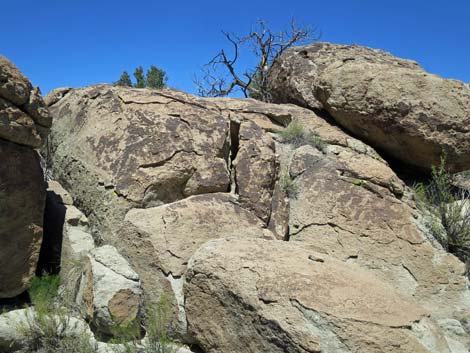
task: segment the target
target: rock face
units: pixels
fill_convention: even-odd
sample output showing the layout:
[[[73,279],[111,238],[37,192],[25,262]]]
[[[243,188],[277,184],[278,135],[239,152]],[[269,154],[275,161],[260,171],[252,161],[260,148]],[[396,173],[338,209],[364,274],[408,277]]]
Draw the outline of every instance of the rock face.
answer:
[[[16,296],[25,290],[36,269],[42,239],[43,215],[46,193],[45,186],[37,152],[32,149],[41,146],[48,133],[52,120],[37,88],[33,88],[31,84],[12,63],[0,54],[0,157],[1,161],[0,176],[0,298]]]
[[[426,72],[415,62],[397,58],[385,52],[355,45],[349,46],[324,43],[316,43],[308,46],[292,48],[286,51],[272,67],[269,80],[274,101],[278,103],[295,103],[309,108],[328,112],[335,121],[356,136],[403,162],[422,169],[429,169],[431,165],[438,165],[442,154],[447,153],[448,167],[454,171],[470,169],[470,87],[462,82],[454,80],[446,80]]]
[[[232,183],[239,183],[241,202],[256,210],[257,214],[265,221],[269,220],[272,192],[269,188],[277,174],[272,140],[261,129],[242,122],[243,150],[237,161],[239,170],[236,181],[233,163],[238,150],[238,130],[228,117],[221,114],[217,106],[192,96],[169,90],[162,91],[140,90],[102,85],[68,91],[62,99],[58,99],[55,94],[47,99],[52,104],[50,109],[57,118],[53,128],[54,172],[56,177],[69,190],[73,190],[74,198],[80,206],[95,224],[100,224],[105,238],[117,228],[129,209],[135,207],[151,207],[174,202],[192,195],[230,191]],[[263,183],[259,188],[267,190],[260,196],[252,194],[253,183]],[[264,173],[257,181],[254,169],[247,170],[251,163],[259,165],[258,173]],[[262,154],[253,156],[258,149],[263,150]],[[245,178],[251,182],[242,182]]]
[[[141,279],[146,303],[156,302],[163,293],[171,300],[177,335],[188,343],[199,342],[206,352],[267,351],[314,352],[447,352],[466,352],[457,347],[470,344],[465,325],[470,299],[464,264],[429,241],[408,188],[373,148],[344,132],[325,115],[291,104],[268,104],[249,99],[202,99],[172,90],[155,91],[101,85],[86,88],[58,90],[48,100],[57,123],[53,129],[53,172],[72,194],[77,207],[84,211],[94,231],[94,238],[113,244],[128,260]],[[301,300],[307,291],[297,273],[306,274],[313,286],[319,277],[332,292],[337,282],[352,297],[342,298],[346,306],[340,309],[339,300],[329,305],[323,297]],[[275,132],[292,121],[300,123],[306,132],[318,135],[323,142],[321,149],[308,142],[299,148],[282,142]],[[307,253],[314,256],[309,262],[334,264],[319,273],[307,270],[302,259]],[[283,170],[297,189],[297,196],[288,199],[279,178]],[[211,258],[206,250],[208,241],[223,249]],[[216,301],[232,303],[236,308],[225,308]],[[377,305],[370,308],[361,296]],[[257,277],[260,272],[258,283],[244,275]],[[289,240],[291,246],[273,239]],[[248,317],[241,325],[237,317]],[[416,65],[408,63],[410,71]]]
[[[205,352],[322,352],[326,353],[373,352],[450,352],[445,340],[424,309],[399,294],[391,287],[368,273],[327,256],[301,248],[297,245],[277,241],[226,239],[208,242],[196,252],[190,262],[185,284],[186,306],[190,331],[194,334]]]
[[[387,189],[370,180],[363,180],[353,163],[349,165],[333,157],[326,157],[309,146],[304,146],[294,151],[290,164],[290,173],[295,179],[299,190],[297,198],[290,202],[290,241],[300,243],[304,247],[330,255],[347,263],[355,263],[369,270],[382,279],[390,283],[402,293],[417,299],[421,305],[429,309],[436,318],[453,317],[455,313],[466,309],[470,300],[464,266],[456,257],[432,246],[417,226],[416,213],[407,203],[399,200]]]
[[[186,320],[184,310],[184,297],[182,291],[182,278],[185,272],[188,260],[197,249],[208,240],[236,236],[244,238],[261,238],[274,239],[274,235],[268,230],[263,228],[263,222],[254,215],[243,209],[235,203],[235,199],[227,194],[207,194],[194,196],[168,205],[145,209],[133,209],[128,212],[125,218],[126,222],[118,234],[120,241],[120,250],[127,255],[136,271],[140,274],[148,303],[157,303],[163,291],[175,299],[175,318],[179,325],[174,329],[181,334],[185,334],[186,326]]]
[[[81,295],[78,299],[85,307],[89,318],[94,328],[101,333],[110,335],[114,334],[113,329],[118,325],[138,325],[140,310],[141,312],[141,299],[142,291],[139,277],[130,266],[126,260],[120,255],[114,247],[106,245],[101,247],[94,249],[86,256],[86,262],[85,269],[81,285],[82,291]]]

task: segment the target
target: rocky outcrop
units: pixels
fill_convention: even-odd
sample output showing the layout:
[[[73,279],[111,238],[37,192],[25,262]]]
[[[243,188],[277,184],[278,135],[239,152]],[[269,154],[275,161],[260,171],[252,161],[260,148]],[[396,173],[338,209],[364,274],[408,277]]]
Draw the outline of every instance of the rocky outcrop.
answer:
[[[96,331],[106,335],[111,335],[116,334],[116,328],[120,326],[139,327],[142,299],[142,291],[139,277],[124,258],[120,255],[114,247],[106,245],[92,250],[85,258],[85,268],[80,285],[81,291],[77,299],[79,304],[84,306],[86,311],[87,317]]]
[[[0,298],[16,296],[26,289],[30,279],[35,274],[42,239],[43,227],[43,216],[46,194],[46,188],[37,152],[32,149],[40,146],[44,141],[51,125],[52,119],[40,95],[38,88],[33,88],[28,79],[10,62],[4,57],[0,55],[0,157],[1,161],[0,176]]]
[[[44,141],[52,124],[52,118],[42,99],[39,89],[33,87],[27,78],[10,62],[4,57],[0,55],[0,138],[13,142],[35,148],[40,147]]]
[[[450,352],[446,341],[434,322],[427,317],[427,312],[411,300],[397,293],[393,287],[357,267],[286,242],[258,240],[223,239],[209,242],[197,251],[190,261],[185,285],[186,303],[189,328],[206,352],[320,352],[329,353],[428,352],[441,353]]]
[[[274,235],[268,230],[263,228],[263,222],[254,215],[237,205],[235,198],[227,194],[219,193],[193,196],[168,205],[145,209],[133,209],[128,212],[125,218],[126,222],[118,234],[120,241],[120,249],[130,260],[132,265],[140,275],[146,295],[147,304],[151,305],[157,303],[163,292],[170,302],[174,301],[175,322],[179,322],[173,330],[184,336],[186,330],[186,319],[184,309],[185,300],[182,291],[183,278],[188,260],[199,247],[209,240],[237,236],[243,238],[259,238],[274,239]]]
[[[254,210],[265,223],[269,220],[272,189],[277,174],[272,138],[255,125],[225,116],[214,103],[172,90],[152,91],[102,85],[68,91],[62,99],[57,98],[55,93],[47,99],[51,104],[50,108],[56,120],[53,130],[54,175],[72,194],[77,203],[94,224],[99,224],[105,240],[112,240],[112,232],[119,227],[128,209],[136,207],[147,208],[174,202],[194,195],[238,190],[241,203]],[[262,192],[258,195],[252,190],[256,187]]]
[[[387,352],[459,352],[457,341],[469,345],[465,324],[470,298],[463,263],[430,242],[406,185],[374,149],[346,133],[325,115],[291,104],[268,104],[249,99],[203,99],[172,90],[146,90],[100,85],[86,88],[58,91],[48,100],[57,122],[53,134],[53,173],[70,190],[77,207],[84,211],[93,229],[94,238],[114,245],[127,259],[142,281],[145,303],[150,306],[165,297],[169,300],[175,325],[173,332],[187,343],[199,342],[206,352],[247,351],[239,342],[249,342],[248,351],[264,351]],[[332,302],[319,309],[314,284],[324,273],[311,273],[301,259],[313,255],[309,262],[335,264],[325,270],[330,276],[325,286],[330,292],[345,287],[345,302],[358,313],[341,312],[339,303]],[[302,124],[306,136],[317,135],[321,145],[306,141],[302,147],[286,144],[276,133],[291,122]],[[214,259],[207,255],[208,244],[223,244],[217,266],[211,267]],[[297,189],[296,196],[288,199],[280,176],[285,170],[289,182]],[[252,294],[264,287],[247,275],[257,277],[257,272],[271,295]],[[310,288],[304,288],[296,273],[313,277]],[[298,298],[309,296],[311,290],[316,300],[304,302]],[[288,240],[292,245],[279,242],[273,238]],[[237,317],[249,317],[240,325]],[[216,301],[232,303],[226,308]],[[370,308],[361,296],[375,305]],[[221,317],[223,325],[212,320]]]
[[[470,169],[470,87],[462,82],[454,80],[446,80],[426,72],[416,62],[397,58],[385,52],[355,45],[350,46],[325,43],[317,43],[302,47],[296,47],[285,51],[272,67],[269,77],[270,87],[274,101],[280,103],[294,103],[319,111],[325,111],[340,125],[359,138],[395,158],[412,166],[429,170],[432,165],[439,165],[442,153],[447,155],[448,168],[454,171]]]
[[[389,282],[402,293],[415,298],[437,318],[452,317],[469,305],[470,296],[468,291],[464,264],[452,255],[432,245],[418,226],[417,212],[402,200],[397,199],[390,190],[369,179],[364,179],[353,163],[346,163],[338,158],[325,156],[308,145],[294,151],[291,159],[289,172],[295,180],[298,190],[298,196],[290,202],[289,241],[299,243],[304,247],[327,254],[347,263],[353,263],[367,269],[383,280]]]

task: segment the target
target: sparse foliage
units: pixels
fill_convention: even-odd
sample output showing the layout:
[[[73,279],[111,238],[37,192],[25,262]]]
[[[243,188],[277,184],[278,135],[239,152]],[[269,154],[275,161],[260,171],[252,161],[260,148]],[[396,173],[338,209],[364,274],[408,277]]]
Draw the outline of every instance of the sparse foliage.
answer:
[[[33,306],[27,313],[27,324],[18,328],[28,340],[30,350],[45,353],[53,353],[57,352],[72,353],[94,353],[95,347],[91,340],[91,335],[86,331],[85,327],[78,327],[77,321],[73,321],[71,314],[67,307],[58,299],[59,287],[59,276],[47,275],[34,278],[28,291],[32,302]]]
[[[306,131],[302,124],[296,121],[292,121],[288,126],[278,132],[279,136],[282,142],[291,144],[297,148],[304,145],[310,145],[318,149],[323,152],[327,152],[326,151],[327,144],[322,140],[320,136],[312,132]]]
[[[127,71],[124,71],[121,75],[119,79],[115,84],[121,86],[133,87],[132,86],[132,82],[130,76]]]
[[[144,71],[142,66],[140,66],[136,68],[134,72],[134,75],[136,82],[134,86],[137,88],[144,88],[146,85],[144,74]]]
[[[115,85],[122,86],[139,88],[143,88],[160,89],[164,88],[168,79],[165,71],[159,68],[152,64],[144,76],[144,68],[141,66],[137,67],[134,72],[135,84],[133,84],[129,74],[125,70],[121,75],[118,81],[115,82]]]
[[[313,35],[316,31],[309,27],[300,27],[292,20],[289,28],[277,33],[270,29],[265,21],[259,20],[246,36],[222,32],[234,50],[230,55],[224,48],[204,66],[200,77],[196,77],[194,81],[201,96],[217,97],[226,96],[238,89],[246,96],[269,102],[271,98],[267,86],[267,77],[270,66],[285,50],[295,45],[300,45],[310,41],[318,40],[319,36]],[[245,47],[250,48],[257,61],[254,66],[243,70],[239,70],[239,58]]]
[[[164,294],[157,303],[150,306],[146,314],[145,324],[146,336],[144,341],[138,341],[138,333],[135,326],[125,324],[117,326],[115,330],[116,338],[111,342],[119,344],[116,348],[116,353],[176,353],[177,349],[177,345],[169,339],[168,332],[170,324],[170,315],[171,311],[168,301]]]
[[[165,71],[157,68],[156,66],[152,65],[151,65],[149,70],[147,71],[146,80],[146,87],[156,89],[160,89],[165,87],[165,83],[167,79]]]
[[[448,173],[445,168],[445,157],[442,157],[440,166],[432,166],[432,179],[428,185],[422,183],[415,185],[416,197],[418,206],[426,213],[425,222],[435,239],[438,240],[445,249],[454,254],[468,264],[470,260],[470,192],[467,190],[454,190],[453,183],[453,176]]]
[[[298,186],[296,180],[292,177],[287,169],[281,172],[279,180],[280,186],[282,190],[286,193],[289,198],[296,198],[298,193]]]

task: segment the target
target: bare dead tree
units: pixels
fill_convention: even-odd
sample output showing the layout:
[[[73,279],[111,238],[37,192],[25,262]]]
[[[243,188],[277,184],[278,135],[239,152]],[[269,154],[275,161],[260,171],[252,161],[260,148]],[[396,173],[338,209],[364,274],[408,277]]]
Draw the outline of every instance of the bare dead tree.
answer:
[[[270,102],[270,95],[267,89],[267,74],[272,63],[287,49],[295,45],[299,45],[318,40],[320,35],[315,35],[317,29],[309,27],[298,27],[296,23],[292,20],[288,28],[277,33],[273,32],[264,21],[259,20],[252,28],[248,35],[241,37],[235,34],[230,34],[226,32],[222,32],[233,48],[233,52],[231,56],[223,49],[202,68],[202,74],[194,79],[199,95],[207,97],[217,97],[226,96],[238,89],[246,96]],[[248,46],[257,59],[256,65],[240,72],[237,67],[239,57],[242,49]]]

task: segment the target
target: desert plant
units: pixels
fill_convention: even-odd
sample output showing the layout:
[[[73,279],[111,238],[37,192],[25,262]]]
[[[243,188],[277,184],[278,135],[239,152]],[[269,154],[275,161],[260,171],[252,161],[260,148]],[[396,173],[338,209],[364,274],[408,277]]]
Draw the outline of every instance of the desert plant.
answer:
[[[116,353],[175,353],[177,350],[177,345],[169,338],[168,333],[171,317],[171,309],[165,295],[162,295],[160,299],[157,303],[151,305],[147,311],[145,320],[146,338],[141,343],[138,339],[139,333],[138,328],[132,325],[124,324],[117,325],[113,332],[115,337],[110,343],[118,344],[115,349]]]
[[[445,156],[441,158],[440,166],[432,166],[431,181],[427,184],[420,183],[415,186],[415,193],[418,207],[425,212],[425,223],[436,240],[447,250],[455,255],[468,264],[470,260],[470,192],[467,190],[454,190],[453,183],[453,176],[446,171],[445,164]]]
[[[286,193],[289,198],[296,198],[298,193],[298,185],[294,178],[293,179],[289,172],[286,168],[286,170],[281,171],[279,181],[281,189]]]
[[[42,276],[33,278],[31,285],[28,291],[33,306],[27,313],[27,323],[17,328],[27,339],[30,351],[38,351],[42,353],[64,352],[65,353],[90,353],[94,352],[95,348],[91,341],[91,336],[87,331],[76,326],[77,322],[72,323],[72,319],[71,314],[68,308],[62,305],[60,300],[56,300],[58,296],[60,280],[58,276],[46,274]]]
[[[318,149],[323,152],[327,152],[326,151],[327,144],[321,139],[321,137],[314,133],[306,130],[302,124],[296,121],[292,121],[283,129],[278,132],[280,138],[283,143],[287,143],[292,144],[295,148],[305,145],[310,145]]]

